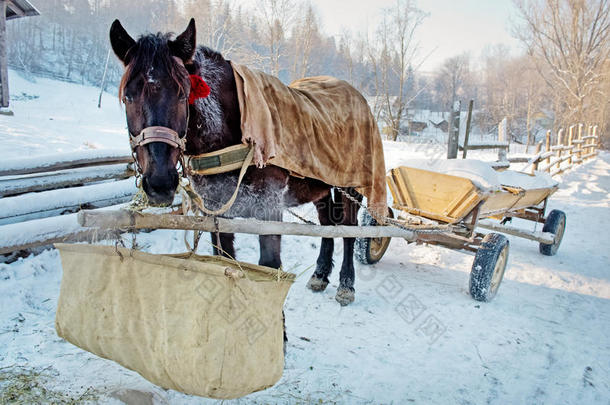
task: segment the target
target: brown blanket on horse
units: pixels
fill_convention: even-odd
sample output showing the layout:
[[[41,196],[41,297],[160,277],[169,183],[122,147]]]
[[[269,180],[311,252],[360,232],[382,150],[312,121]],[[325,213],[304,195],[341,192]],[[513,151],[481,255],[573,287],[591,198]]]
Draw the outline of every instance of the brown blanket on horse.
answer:
[[[367,197],[369,208],[385,215],[387,211],[386,201],[385,165],[381,139],[375,120],[365,99],[358,91],[346,82],[332,77],[324,76],[300,79],[287,86],[275,77],[232,63],[236,80],[241,116],[242,142],[254,144],[254,162],[259,168],[269,163],[286,169],[297,175],[318,179],[334,186],[347,187],[356,187],[358,191]]]

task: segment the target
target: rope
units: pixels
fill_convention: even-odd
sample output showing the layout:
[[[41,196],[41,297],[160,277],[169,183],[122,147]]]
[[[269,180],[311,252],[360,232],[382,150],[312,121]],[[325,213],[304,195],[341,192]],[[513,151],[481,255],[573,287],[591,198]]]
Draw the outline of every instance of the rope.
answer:
[[[236,200],[243,178],[249,166],[253,159],[254,149],[251,148],[242,165],[238,178],[236,187],[230,199],[217,210],[211,210],[204,206],[203,198],[202,198],[191,185],[189,181],[187,181],[183,184],[180,185],[182,191],[184,191],[183,200],[184,201],[184,195],[186,195],[190,201],[192,207],[192,204],[203,213],[212,216],[222,215],[230,209]]]

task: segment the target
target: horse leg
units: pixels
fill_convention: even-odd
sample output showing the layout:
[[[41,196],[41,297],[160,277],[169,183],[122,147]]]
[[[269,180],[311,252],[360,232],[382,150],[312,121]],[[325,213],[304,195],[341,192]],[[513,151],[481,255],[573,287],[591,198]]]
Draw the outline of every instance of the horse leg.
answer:
[[[218,255],[223,256],[229,258],[235,259],[234,238],[234,233],[218,233],[212,232],[211,236],[213,248],[213,255]]]
[[[265,266],[278,269],[281,267],[281,235],[260,235],[259,238],[260,251],[259,264]],[[284,355],[286,352],[286,346],[288,339],[287,340],[285,317],[284,310],[282,310],[283,332],[283,345]],[[281,221],[281,213],[278,219],[278,215],[273,215],[267,220],[277,220]]]
[[[259,265],[265,266],[277,269],[281,268],[281,259],[280,255],[281,249],[281,235],[260,235],[259,238],[260,252]]]
[[[355,293],[354,287],[355,275],[353,260],[353,255],[355,238],[343,238],[344,244],[344,252],[342,265],[340,273],[340,284],[335,297],[337,302],[344,306],[348,305],[354,301]],[[345,195],[341,195],[343,202],[343,220],[341,224],[355,226],[359,222],[357,217],[359,208],[357,203],[350,200]],[[345,191],[360,202],[362,201],[362,196],[357,193],[352,187]]]
[[[316,269],[306,286],[313,291],[318,292],[325,290],[329,282],[328,278],[332,271],[333,265],[333,258],[334,242],[332,238],[322,238],[319,255],[316,264]],[[327,196],[315,202],[319,220],[321,225],[331,225],[341,221],[341,207],[333,202],[330,191]]]

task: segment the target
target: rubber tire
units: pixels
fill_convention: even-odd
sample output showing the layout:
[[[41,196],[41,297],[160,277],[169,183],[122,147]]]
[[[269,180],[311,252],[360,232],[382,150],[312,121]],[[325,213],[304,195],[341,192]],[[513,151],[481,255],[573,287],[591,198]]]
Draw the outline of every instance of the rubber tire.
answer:
[[[356,259],[363,264],[374,264],[380,261],[383,256],[388,249],[391,238],[387,237],[388,238],[374,238],[381,240],[382,246],[381,251],[374,255],[371,251],[371,245],[373,241],[373,238],[356,238],[354,249]],[[378,226],[377,221],[368,212],[364,211],[360,222],[360,226]],[[394,218],[391,208],[389,211],[389,217]]]
[[[477,251],[471,270],[469,285],[469,290],[470,294],[475,301],[487,302],[491,301],[496,295],[505,272],[508,259],[509,240],[504,236],[496,233],[490,233],[484,237],[480,246]],[[499,279],[493,287],[492,281],[497,262],[503,254],[504,248],[506,250],[502,268],[497,269],[502,272]]]
[[[566,220],[566,214],[560,210],[552,210],[546,218],[543,228],[543,232],[550,232],[557,236],[553,244],[547,244],[539,243],[539,249],[540,253],[547,256],[551,256],[555,255],[561,243],[565,232]]]

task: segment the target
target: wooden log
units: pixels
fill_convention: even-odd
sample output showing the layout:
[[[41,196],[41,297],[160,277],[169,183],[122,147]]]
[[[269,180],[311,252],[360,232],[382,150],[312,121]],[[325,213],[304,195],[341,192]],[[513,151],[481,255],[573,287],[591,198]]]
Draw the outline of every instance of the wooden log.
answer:
[[[557,152],[557,159],[558,157],[556,169],[559,169],[562,161],[561,159],[563,148],[562,142],[563,140],[564,129],[562,128],[561,128],[558,133],[557,138],[557,143],[555,151]]]
[[[461,102],[459,100],[454,102],[453,107],[450,118],[450,124],[448,138],[448,146],[447,159],[453,159],[457,158],[459,139],[460,117],[461,106]]]
[[[34,174],[85,167],[125,163],[129,163],[133,162],[133,157],[129,155],[123,155],[109,154],[106,156],[60,161],[50,164],[36,164],[36,158],[30,159],[32,164],[25,163],[23,167],[15,168],[9,168],[0,170],[0,177],[7,176],[14,176],[30,174]]]
[[[46,246],[50,246],[54,243],[66,242],[87,241],[92,242],[110,237],[113,232],[111,231],[79,227],[76,213],[62,216],[42,219],[0,226],[0,254],[4,254]]]
[[[412,241],[416,241],[416,234],[412,231],[393,226],[369,226],[363,227],[339,225],[335,226],[325,226],[272,221],[263,221],[252,219],[232,219],[203,216],[191,216],[164,214],[153,214],[139,213],[125,210],[103,211],[95,211],[85,210],[78,213],[78,221],[81,226],[108,230],[119,229],[173,229],[196,230],[209,232],[238,233],[265,235],[288,235],[313,236],[326,238],[363,237],[361,238],[400,237]]]
[[[495,149],[499,149],[508,150],[509,146],[510,145],[506,143],[500,144],[502,143],[476,143],[474,144],[469,144],[468,146],[468,150],[476,150]],[[463,148],[463,146],[460,147]]]
[[[502,162],[507,161],[508,144],[509,143],[508,134],[508,118],[504,117],[500,124],[498,128],[498,141],[503,143],[504,142],[508,143],[506,149],[500,148],[498,151],[498,161]]]
[[[532,231],[528,231],[514,227],[500,224],[489,220],[480,220],[477,225],[478,227],[523,238],[535,241],[546,244],[552,244],[554,241],[554,234],[548,232]]]
[[[491,162],[490,165],[494,170],[498,171],[502,171],[508,169],[510,166],[510,162],[508,161],[499,161],[495,162]]]
[[[591,152],[582,156],[581,160],[584,161],[586,159],[591,158],[597,155],[599,153],[596,151],[592,152]]]
[[[21,222],[41,218],[54,216],[66,213],[76,212],[82,208],[98,208],[117,204],[131,200],[133,195],[137,192],[134,180],[128,179],[114,182],[40,192],[5,198],[0,199],[0,225]]]
[[[577,144],[576,155],[579,160],[582,161],[581,154],[582,156],[582,144],[584,141],[582,140],[583,134],[583,129],[584,125],[582,123],[578,124],[578,136],[577,134],[578,139],[572,142],[576,144]]]
[[[8,77],[7,54],[7,45],[6,22],[6,0],[0,0],[0,108],[7,108],[9,105],[9,90]]]
[[[545,143],[545,149],[548,153],[551,149],[551,132],[549,129],[546,134]],[[547,159],[547,164],[550,164],[550,155]]]
[[[17,176],[0,178],[0,197],[13,196],[31,192],[47,191],[61,188],[78,186],[93,182],[99,181],[116,179],[121,180],[136,175],[130,164],[119,164],[117,165],[106,165],[94,167],[87,167],[61,171],[43,173],[32,175]]]
[[[463,146],[463,154],[462,158],[466,160],[468,147],[469,138],[471,127],[472,113],[474,100],[470,100],[469,102],[467,119],[465,131],[465,136]]]
[[[522,156],[519,156],[515,157],[508,157],[508,162],[511,163],[529,163],[530,161],[530,157]]]
[[[574,137],[574,125],[570,125],[570,127],[568,130],[568,146],[569,150],[568,152],[568,156],[570,156],[570,164],[572,164],[572,159],[574,156],[574,145],[572,141],[573,141]]]

